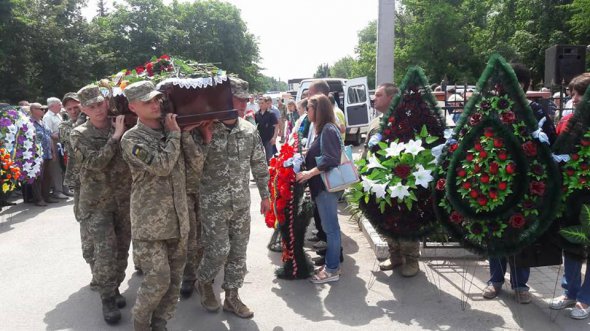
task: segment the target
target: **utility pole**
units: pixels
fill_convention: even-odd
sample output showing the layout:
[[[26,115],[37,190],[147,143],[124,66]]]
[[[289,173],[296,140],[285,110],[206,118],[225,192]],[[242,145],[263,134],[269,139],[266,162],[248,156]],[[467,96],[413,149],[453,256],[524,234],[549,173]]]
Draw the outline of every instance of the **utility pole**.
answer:
[[[375,88],[382,83],[393,82],[394,74],[394,44],[395,38],[394,34],[395,26],[395,0],[379,0],[379,5],[377,27],[377,46],[376,69],[376,75]]]

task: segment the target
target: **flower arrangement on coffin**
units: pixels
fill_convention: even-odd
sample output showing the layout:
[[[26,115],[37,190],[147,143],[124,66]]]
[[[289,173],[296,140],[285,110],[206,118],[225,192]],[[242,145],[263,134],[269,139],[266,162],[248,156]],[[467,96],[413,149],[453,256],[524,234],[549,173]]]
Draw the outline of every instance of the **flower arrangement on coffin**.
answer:
[[[379,142],[372,147],[367,160],[358,160],[357,164],[363,180],[354,185],[348,194],[349,200],[353,206],[357,205],[366,217],[382,235],[394,238],[416,239],[422,237],[431,231],[436,220],[433,209],[430,188],[433,178],[432,173],[435,166],[431,148],[442,143],[445,129],[444,120],[433,96],[422,70],[416,66],[409,69],[401,85],[401,94],[394,98],[387,114],[383,116],[380,133],[376,137]]]
[[[549,148],[547,139],[537,122],[511,67],[500,56],[494,55],[490,60],[478,83],[478,89],[470,99],[459,121],[452,138],[447,143],[435,174],[436,180],[434,195],[439,219],[446,224],[453,235],[477,252],[492,256],[503,256],[515,253],[538,238],[552,222],[559,198],[559,176]],[[499,85],[507,93],[497,96],[492,89]]]
[[[303,249],[305,232],[312,215],[312,206],[310,198],[305,192],[305,186],[296,182],[295,177],[300,168],[302,160],[298,135],[295,135],[294,143],[282,145],[279,155],[272,158],[269,163],[270,180],[268,184],[271,195],[271,209],[265,216],[265,221],[268,227],[273,228],[279,227],[281,233],[283,266],[276,271],[277,277],[288,279],[298,279],[307,278],[313,271],[313,266],[305,254]]]
[[[36,140],[36,135],[34,125],[26,115],[10,106],[0,107],[0,145],[9,155],[14,165],[20,170],[19,175],[16,181],[24,181],[30,183],[39,175],[42,163],[42,147]]]
[[[0,148],[0,192],[4,194],[10,192],[16,188],[18,182],[17,181],[20,176],[20,169],[13,162],[10,156],[5,148]]]

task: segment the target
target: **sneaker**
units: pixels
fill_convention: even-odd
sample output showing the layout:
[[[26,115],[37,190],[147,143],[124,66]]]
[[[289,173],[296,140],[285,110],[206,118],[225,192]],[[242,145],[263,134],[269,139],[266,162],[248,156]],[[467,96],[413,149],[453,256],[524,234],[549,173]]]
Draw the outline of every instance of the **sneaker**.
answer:
[[[529,291],[515,291],[515,298],[518,303],[523,304],[527,304],[531,302],[532,300],[531,293],[530,295]]]
[[[324,241],[319,241],[314,244],[311,246],[315,249],[323,249],[327,248],[327,243]]]
[[[586,307],[587,308],[582,308],[581,303],[577,303],[575,307],[571,310],[570,317],[574,319],[579,319],[579,320],[588,318],[590,314],[590,306]]]
[[[485,299],[492,299],[496,297],[499,293],[501,289],[502,288],[498,288],[493,285],[489,285],[485,288],[484,289],[483,294],[482,294]]]
[[[334,282],[338,281],[340,276],[338,272],[331,273],[327,271],[323,268],[321,268],[311,277],[310,281],[313,283],[317,284],[321,284],[330,282]]]
[[[556,310],[560,310],[568,307],[575,304],[577,300],[571,299],[570,300],[567,296],[563,295],[562,296],[554,298],[551,302],[549,306],[551,309]]]

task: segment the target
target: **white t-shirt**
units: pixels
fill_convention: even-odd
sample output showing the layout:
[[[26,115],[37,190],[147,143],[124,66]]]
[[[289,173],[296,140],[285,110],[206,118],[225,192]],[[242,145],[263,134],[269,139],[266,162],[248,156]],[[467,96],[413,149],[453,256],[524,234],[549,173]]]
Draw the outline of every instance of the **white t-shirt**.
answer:
[[[44,115],[43,120],[44,124],[49,128],[52,134],[59,132],[59,125],[63,120],[59,114],[56,114],[49,110],[48,110],[46,114]]]
[[[562,112],[562,117],[563,117],[570,114],[574,112],[573,101],[573,99],[571,99],[567,101]]]

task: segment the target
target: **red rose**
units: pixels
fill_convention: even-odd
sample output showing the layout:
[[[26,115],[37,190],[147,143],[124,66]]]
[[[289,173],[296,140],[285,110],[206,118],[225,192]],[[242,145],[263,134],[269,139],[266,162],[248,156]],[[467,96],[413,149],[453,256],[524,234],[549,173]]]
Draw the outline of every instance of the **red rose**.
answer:
[[[539,176],[543,175],[544,171],[544,169],[542,165],[538,164],[535,164],[531,166],[531,169],[533,173]]]
[[[497,138],[495,139],[494,140],[494,146],[495,148],[499,148],[503,147],[503,143],[501,139]]]
[[[499,167],[498,163],[494,162],[493,161],[490,165],[489,173],[490,172],[492,174],[497,174],[499,170]]]
[[[466,182],[462,184],[463,189],[468,190],[471,188],[471,184],[470,182]]]
[[[586,138],[585,138],[581,140],[581,145],[584,146],[590,146],[590,140]]]
[[[148,73],[148,76],[153,76],[153,63],[149,62],[150,63],[147,63],[145,67]]]
[[[489,138],[492,137],[493,137],[494,133],[492,128],[490,127],[486,127],[484,131],[484,135]]]
[[[453,144],[449,146],[449,151],[452,152],[456,151],[458,147],[458,144],[456,143]]]
[[[481,196],[477,198],[477,201],[480,206],[484,206],[487,205],[488,201],[487,197]]]
[[[476,190],[471,190],[469,194],[470,194],[471,197],[475,199],[476,198],[480,195],[479,194]]]
[[[466,175],[466,171],[464,169],[460,169],[459,171],[458,169],[457,175],[460,177],[465,177]]]
[[[491,199],[497,199],[498,195],[497,191],[493,189],[491,189],[488,194]]]
[[[505,151],[503,151],[498,154],[498,159],[504,161],[508,158],[508,157]]]
[[[504,111],[506,112],[502,112],[500,116],[501,117],[501,121],[505,124],[512,124],[515,120],[515,116],[514,112],[510,111]]]
[[[507,183],[505,182],[500,182],[498,185],[498,189],[502,190],[503,191],[507,189]]]
[[[525,155],[527,155],[529,157],[535,157],[537,154],[537,148],[534,142],[530,141],[528,141],[523,144],[522,145]]]
[[[451,222],[458,224],[460,224],[463,220],[463,216],[459,213],[457,211],[453,211],[450,215],[450,218]]]
[[[411,171],[411,167],[409,165],[405,164],[400,164],[393,169],[394,174],[400,178],[404,179],[408,177],[409,176]]]
[[[528,199],[523,202],[523,208],[527,209],[531,209],[535,207],[535,202],[532,200]]]
[[[138,75],[144,72],[145,68],[143,66],[139,66],[135,68],[135,70]]]
[[[476,113],[472,115],[471,116],[469,122],[472,126],[479,124],[482,118],[482,115],[480,113]]]
[[[518,229],[518,228],[522,228],[525,225],[526,221],[525,217],[522,214],[518,213],[519,214],[515,214],[510,217],[509,222],[512,227]]]
[[[485,184],[489,183],[489,179],[490,181],[489,175],[485,174],[484,174],[480,177],[480,181]]]
[[[579,155],[578,154],[574,154],[571,156],[572,160],[577,161],[579,159]]]
[[[436,189],[439,190],[444,190],[446,185],[446,180],[442,178],[438,180],[436,184]]]
[[[481,169],[481,166],[477,164],[475,165],[474,166],[474,173],[479,173]]]
[[[391,134],[391,130],[389,129],[385,129],[384,132],[385,135],[388,136]]]
[[[532,194],[540,196],[543,196],[545,191],[545,185],[543,182],[537,181],[532,181],[529,186],[529,189]]]
[[[473,154],[469,153],[466,155],[466,160],[470,162],[473,161]]]
[[[583,170],[587,170],[589,168],[588,164],[584,163],[583,162],[580,166],[581,169]]]
[[[566,173],[568,176],[572,176],[576,173],[575,172],[573,169],[569,168],[567,170],[566,168]]]
[[[475,145],[475,150],[478,151],[483,151],[483,148],[480,142],[477,142]]]
[[[506,172],[509,174],[514,174],[516,171],[516,165],[512,162],[507,165],[506,166]]]
[[[479,153],[479,157],[483,159],[487,157],[487,152],[483,151],[482,151],[480,152]]]
[[[391,117],[388,119],[389,123],[394,123],[395,120],[394,117]]]

